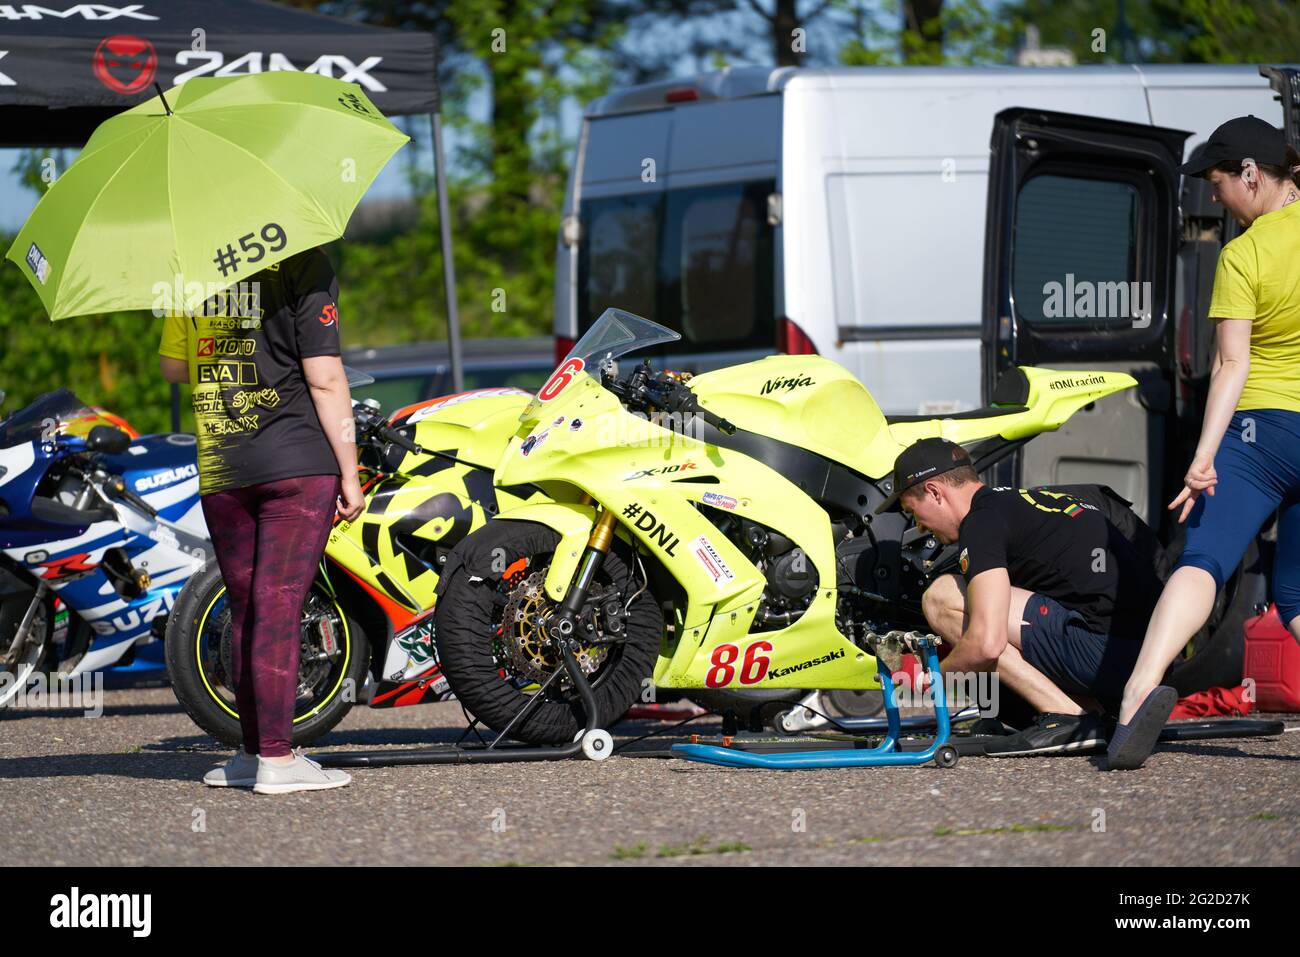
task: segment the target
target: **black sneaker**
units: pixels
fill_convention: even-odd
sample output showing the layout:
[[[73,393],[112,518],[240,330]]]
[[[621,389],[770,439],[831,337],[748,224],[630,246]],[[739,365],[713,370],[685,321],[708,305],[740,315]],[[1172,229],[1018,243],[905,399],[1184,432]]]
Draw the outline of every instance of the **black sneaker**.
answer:
[[[1105,747],[1107,743],[1103,719],[1095,715],[1070,715],[1054,713],[1046,713],[1037,715],[1030,727],[1003,739],[990,741],[984,749],[988,756],[1021,756],[1085,751]]]

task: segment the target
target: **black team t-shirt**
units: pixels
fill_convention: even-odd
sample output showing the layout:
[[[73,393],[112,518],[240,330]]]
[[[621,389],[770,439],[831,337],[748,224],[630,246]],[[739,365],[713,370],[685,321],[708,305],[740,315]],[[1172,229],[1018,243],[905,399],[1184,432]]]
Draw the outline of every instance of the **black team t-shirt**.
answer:
[[[159,353],[188,360],[196,424],[201,494],[311,474],[341,474],[337,461],[319,420],[300,361],[308,357],[340,355],[337,278],[323,250],[315,248],[296,254],[209,299],[197,315],[167,317]]]
[[[1141,640],[1161,590],[1161,583],[1150,563],[1142,560],[1129,541],[1100,510],[1061,492],[983,487],[972,498],[970,511],[959,528],[959,567],[968,582],[985,570],[1006,568],[1012,586],[1044,594],[1082,616],[1091,632]]]

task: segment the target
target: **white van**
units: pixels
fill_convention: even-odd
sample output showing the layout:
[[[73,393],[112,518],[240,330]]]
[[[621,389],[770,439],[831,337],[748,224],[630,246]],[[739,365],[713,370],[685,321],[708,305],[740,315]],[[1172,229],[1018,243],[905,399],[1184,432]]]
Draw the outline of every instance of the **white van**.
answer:
[[[1206,314],[1217,253],[1239,230],[1198,178],[1183,182],[1175,168],[1230,117],[1251,113],[1285,129],[1292,145],[1300,146],[1300,69],[1200,65],[1033,68],[743,68],[621,90],[591,103],[585,113],[558,242],[555,329],[559,356],[608,305],[623,308],[678,330],[684,336],[662,358],[681,371],[699,371],[776,352],[828,355],[855,372],[891,419],[953,417],[989,404],[1014,410],[1024,390],[1016,365],[1123,370],[1137,377],[1140,387],[1105,399],[991,467],[985,476],[996,484],[1102,483],[1113,487],[1175,549],[1181,532],[1163,507],[1176,493],[1199,432],[1213,338]],[[1267,593],[1267,529],[1222,594],[1212,624],[1218,661],[1201,678],[1209,684],[1240,679],[1240,622]]]
[[[888,415],[953,415],[991,402],[999,374],[1011,365],[1151,361],[1171,374],[1172,349],[1197,339],[1170,319],[1205,303],[1177,296],[1175,266],[1213,268],[1214,257],[1176,261],[1171,248],[1188,230],[1215,238],[1214,250],[1236,230],[1200,195],[1197,223],[1180,223],[1176,165],[1227,118],[1250,113],[1282,126],[1279,90],[1295,72],[1244,66],[1098,66],[1051,68],[742,68],[624,89],[595,101],[586,110],[557,246],[556,351],[560,356],[606,306],[619,306],[682,332],[672,362],[683,370],[698,371],[775,352],[817,352],[841,362],[863,381]],[[1150,518],[1151,477],[1144,454],[1114,466],[1032,476],[1045,481],[1107,480]],[[1092,315],[1076,313],[1074,291],[1093,283],[1103,291]],[[1026,454],[1057,460],[1046,439]],[[1176,385],[1168,374],[1161,388],[1172,401]]]

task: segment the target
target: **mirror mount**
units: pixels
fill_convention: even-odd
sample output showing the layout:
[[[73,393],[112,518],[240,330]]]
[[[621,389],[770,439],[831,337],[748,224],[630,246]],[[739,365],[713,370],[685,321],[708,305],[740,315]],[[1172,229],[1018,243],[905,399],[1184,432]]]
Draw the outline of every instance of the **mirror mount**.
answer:
[[[86,440],[86,450],[116,455],[126,451],[131,442],[131,437],[124,431],[115,427],[106,425],[98,425],[92,428]]]

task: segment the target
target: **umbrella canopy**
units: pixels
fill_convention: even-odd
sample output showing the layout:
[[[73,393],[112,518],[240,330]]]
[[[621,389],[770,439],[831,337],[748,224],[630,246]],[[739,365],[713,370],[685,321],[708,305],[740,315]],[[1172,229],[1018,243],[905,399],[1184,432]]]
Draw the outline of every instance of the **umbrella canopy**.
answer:
[[[236,77],[195,77],[106,121],[97,129],[78,158],[42,198],[7,253],[29,279],[52,319],[118,310],[160,310],[160,298],[176,308],[174,289],[192,304],[291,255],[341,236],[353,210],[385,163],[409,140],[380,113],[359,86],[321,75],[283,71]]]

